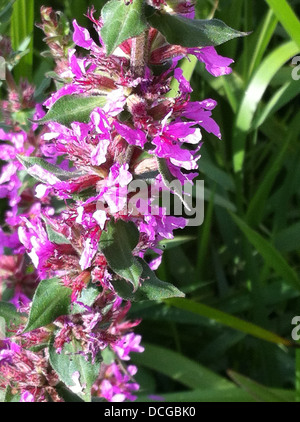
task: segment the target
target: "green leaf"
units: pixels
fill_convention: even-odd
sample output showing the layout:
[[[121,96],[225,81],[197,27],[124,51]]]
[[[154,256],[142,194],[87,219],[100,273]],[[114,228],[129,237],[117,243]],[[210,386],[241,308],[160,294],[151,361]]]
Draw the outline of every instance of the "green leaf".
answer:
[[[254,324],[246,321],[207,305],[190,300],[186,299],[178,298],[168,299],[166,301],[167,304],[193,313],[210,319],[220,323],[224,325],[251,335],[258,338],[262,339],[266,341],[278,344],[283,344],[290,347],[293,343],[291,341]]]
[[[6,327],[6,336],[9,337],[15,333],[10,333],[9,330],[13,324],[17,326],[21,323],[23,318],[26,315],[18,312],[13,304],[6,302],[0,302],[0,318],[4,320]],[[0,340],[1,338],[1,333],[0,335]],[[3,325],[2,328],[3,330]]]
[[[248,205],[246,220],[249,225],[252,226],[258,225],[262,220],[263,214],[266,207],[268,196],[279,172],[282,167],[282,163],[286,155],[286,152],[289,146],[291,136],[282,143],[281,149],[277,151],[274,160],[271,160],[271,162],[264,174],[262,180]]]
[[[139,231],[133,222],[126,222],[120,219],[117,221],[110,221],[107,226],[107,230],[102,232],[99,244],[100,248],[104,255],[109,265],[114,272],[126,280],[130,281],[133,285],[135,291],[138,289],[139,281],[143,271],[143,267],[133,255],[132,251],[136,246],[139,240]]]
[[[2,34],[5,32],[11,18],[13,3],[16,1],[14,0],[6,1],[8,0],[1,0],[0,5],[0,34]]]
[[[18,80],[22,77],[30,80],[32,79],[33,57],[33,42],[34,20],[34,0],[15,0],[13,7],[13,12],[11,18],[11,23],[10,32],[13,50],[23,50],[22,44],[28,40],[28,50],[17,66],[14,70],[14,74]]]
[[[51,366],[57,373],[62,382],[75,394],[78,394],[84,401],[89,402],[91,401],[91,388],[99,374],[100,368],[100,359],[94,363],[88,362],[83,355],[79,354],[81,350],[79,342],[73,339],[70,343],[65,344],[60,354],[57,353],[53,345],[53,340],[49,346],[49,357]],[[78,381],[80,385],[76,385],[74,378],[74,372],[79,372],[80,376]]]
[[[280,393],[275,392],[268,388],[232,370],[228,370],[227,372],[230,377],[242,388],[250,394],[254,398],[259,402],[285,402],[287,401],[284,396],[280,396]]]
[[[300,281],[298,275],[282,256],[274,247],[270,242],[265,239],[258,233],[254,230],[249,227],[246,223],[237,216],[231,213],[230,213],[234,221],[250,242],[257,250],[261,254],[265,261],[267,265],[275,271],[285,282],[289,284],[296,289],[300,291]]]
[[[101,30],[101,36],[105,44],[107,55],[109,55],[124,41],[128,39],[139,35],[146,30],[147,24],[144,15],[143,0],[133,0],[132,3],[126,3],[122,0],[110,0],[103,8],[101,14],[103,22],[103,26]]]
[[[258,66],[270,41],[275,30],[278,22],[277,18],[274,14],[272,10],[268,10],[267,14],[261,26],[261,30],[259,31],[258,36],[254,39],[255,43],[253,47],[253,52],[251,55],[251,61],[249,66],[248,75],[252,76],[253,72]]]
[[[5,391],[4,402],[19,402],[20,400],[20,395],[18,394],[12,394],[11,387],[8,385]]]
[[[296,15],[291,7],[286,0],[266,0],[269,5],[274,12],[278,19],[292,39],[296,42],[300,50],[300,21]]]
[[[69,172],[62,169],[54,165],[49,163],[42,158],[38,157],[32,157],[21,155],[17,155],[17,158],[26,169],[29,174],[37,180],[44,183],[48,181],[35,173],[35,172],[31,171],[31,167],[36,165],[40,167],[48,172],[52,174],[62,181],[70,179],[74,177],[80,176],[80,173],[76,172]]]
[[[83,402],[83,400],[77,395],[67,388],[63,383],[60,383],[55,386],[55,388],[56,390],[60,396],[61,397],[63,398],[65,402]]]
[[[113,285],[118,295],[127,300],[133,301],[156,300],[160,300],[172,297],[184,297],[184,293],[183,293],[170,283],[164,282],[157,278],[155,274],[150,268],[148,264],[141,258],[137,258],[139,262],[143,267],[143,271],[141,275],[141,285],[137,291],[134,294],[127,282],[123,280],[119,280],[112,282]]]
[[[97,107],[103,107],[106,101],[104,96],[95,96],[85,97],[77,95],[65,95],[56,101],[51,108],[43,118],[34,122],[38,124],[44,124],[53,121],[60,123],[68,127],[72,122],[82,122],[86,123],[89,121],[91,112]]]
[[[98,287],[94,285],[94,284],[90,282],[87,287],[83,289],[80,295],[77,300],[73,305],[72,310],[72,314],[77,313],[81,313],[86,309],[78,303],[76,302],[79,302],[86,306],[92,306],[94,303],[100,292]]]
[[[50,225],[46,223],[46,229],[48,236],[49,241],[53,243],[60,244],[70,244],[70,241],[63,235],[55,231]]]
[[[274,235],[274,240],[275,245],[280,251],[285,252],[295,251],[299,250],[300,228],[300,222],[296,222],[296,223],[289,226]]]
[[[205,389],[200,389],[188,391],[182,391],[171,393],[159,393],[155,395],[163,397],[163,403],[182,403],[186,402],[190,403],[195,402],[195,403],[220,402],[229,402],[233,403],[240,402],[255,402],[254,398],[243,390],[235,386],[224,389],[215,389],[211,388]],[[156,400],[151,397],[153,396],[145,395],[139,395],[137,401],[138,402],[158,402],[161,400]]]
[[[132,356],[133,362],[140,366],[150,368],[171,378],[176,381],[192,389],[209,389],[207,388],[222,389],[231,388],[234,384],[198,363],[186,357],[181,354],[165,348],[151,344],[142,344],[145,346],[145,350],[142,354],[137,353]]]
[[[71,289],[62,285],[57,277],[50,279],[41,281],[36,290],[33,300],[27,324],[23,332],[28,332],[40,327],[45,326],[51,323],[60,316],[68,314],[71,302]]]
[[[155,11],[153,7],[147,6],[147,19],[150,25],[162,33],[170,44],[180,45],[186,47],[193,47],[216,46],[224,43],[232,39],[243,36],[248,35],[248,33],[238,31],[231,28],[220,20],[216,19],[205,20],[199,19],[189,19],[179,15],[172,15]]]
[[[234,154],[233,159],[235,173],[241,171],[244,162],[245,152],[246,136],[252,125],[254,116],[260,102],[271,80],[282,66],[291,58],[299,52],[299,48],[295,42],[291,41],[278,46],[267,56],[258,68],[252,78],[247,87],[244,91],[244,95],[238,111],[234,128],[233,141]]]

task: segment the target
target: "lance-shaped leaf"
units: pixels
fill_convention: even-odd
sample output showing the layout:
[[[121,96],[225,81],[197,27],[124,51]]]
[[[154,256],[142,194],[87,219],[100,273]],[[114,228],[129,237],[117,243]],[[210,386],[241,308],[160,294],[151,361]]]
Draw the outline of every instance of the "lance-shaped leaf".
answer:
[[[42,219],[46,222],[46,229],[49,241],[53,243],[60,244],[70,244],[70,242],[65,236],[60,233],[56,232],[49,224],[48,225],[45,218]]]
[[[132,292],[127,282],[123,280],[117,280],[112,283],[118,295],[126,300],[134,301],[155,300],[160,300],[169,298],[174,297],[185,297],[184,293],[171,284],[158,279],[154,272],[150,268],[148,264],[141,258],[136,258],[142,266],[143,270],[141,277],[141,285],[136,292]]]
[[[74,339],[70,343],[66,343],[59,355],[53,345],[53,339],[50,343],[49,348],[49,356],[51,365],[58,375],[61,381],[74,393],[87,402],[91,402],[91,388],[96,379],[99,374],[100,368],[100,359],[93,363],[87,360],[80,352],[82,352],[79,342]]]
[[[51,278],[53,279],[44,280],[40,282],[35,293],[26,327],[25,326],[24,332],[28,332],[40,327],[45,326],[51,323],[60,316],[68,314],[71,302],[71,289],[62,285],[58,278]]]
[[[247,33],[242,32],[232,29],[220,20],[216,19],[205,20],[195,19],[190,19],[177,15],[172,15],[159,12],[150,6],[147,6],[147,19],[150,25],[158,30],[162,33],[170,44],[180,45],[186,47],[193,47],[216,46],[235,38],[247,35]]]
[[[73,121],[87,123],[89,120],[91,112],[97,107],[104,107],[106,100],[104,96],[92,96],[86,97],[75,95],[65,95],[57,100],[43,118],[33,122],[40,124],[44,124],[52,121],[60,123],[68,127]]]
[[[147,29],[147,23],[144,14],[143,0],[133,0],[132,3],[126,3],[122,0],[110,0],[103,8],[101,14],[103,22],[103,26],[101,30],[101,35],[106,47],[107,56],[109,55],[124,41],[128,39],[139,35]]]
[[[11,329],[12,325],[17,326],[21,323],[25,316],[25,314],[19,313],[13,304],[6,302],[0,302],[0,316],[1,320],[5,322],[5,324],[2,323],[2,330],[5,329],[5,333],[4,334],[8,337],[9,337],[15,333],[11,332],[10,331],[10,327]]]
[[[11,388],[9,384],[6,388],[4,396],[4,398],[3,402],[19,402],[21,397],[19,396],[21,395],[13,393]]]
[[[66,402],[84,402],[79,396],[74,393],[69,389],[61,382],[55,386],[55,388],[61,398],[62,397],[65,401]]]
[[[21,155],[17,155],[17,158],[26,169],[29,174],[37,180],[44,183],[49,181],[43,177],[43,172],[35,171],[39,168],[45,170],[45,177],[50,173],[60,180],[62,181],[70,179],[74,177],[80,176],[80,172],[69,172],[62,169],[54,165],[49,163],[45,160],[39,157],[32,157]]]
[[[89,306],[88,307],[92,306],[96,299],[100,293],[100,292],[99,288],[92,283],[90,282],[87,287],[82,290],[79,297],[77,299],[75,303],[73,304],[72,309],[72,314],[81,313],[85,310],[85,306]]]
[[[135,291],[137,290],[140,278],[142,274],[143,268],[134,255],[133,257],[132,251],[136,246],[139,240],[139,231],[133,222],[126,222],[120,219],[117,221],[110,221],[107,226],[107,231],[103,231],[100,239],[99,246],[105,257],[111,269],[117,274],[126,280],[132,283]]]

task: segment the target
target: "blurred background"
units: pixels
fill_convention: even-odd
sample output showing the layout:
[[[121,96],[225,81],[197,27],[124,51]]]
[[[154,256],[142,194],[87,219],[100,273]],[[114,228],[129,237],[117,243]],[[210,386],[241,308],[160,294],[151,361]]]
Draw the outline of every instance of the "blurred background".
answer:
[[[300,401],[300,351],[296,348],[297,336],[292,340],[293,318],[300,314],[300,217],[300,150],[299,146],[300,116],[299,102],[300,84],[300,59],[300,0],[196,0],[197,18],[205,19],[213,15],[239,31],[252,31],[250,36],[231,41],[217,49],[219,53],[235,60],[232,75],[215,78],[206,72],[202,64],[184,60],[182,66],[193,87],[192,100],[215,98],[219,103],[212,115],[221,127],[222,141],[204,132],[199,179],[205,182],[205,216],[203,225],[177,231],[175,239],[164,243],[165,252],[162,264],[157,272],[159,277],[174,284],[186,293],[186,299],[173,299],[160,303],[143,302],[132,306],[130,318],[143,318],[137,330],[143,337],[144,353],[135,355],[131,360],[140,367],[136,378],[141,385],[139,400],[196,401]],[[13,70],[15,78],[26,77],[35,84],[39,95],[51,88],[49,79],[44,74],[54,68],[51,59],[41,57],[41,52],[46,50],[42,31],[33,25],[40,21],[39,10],[42,5],[63,11],[70,21],[76,18],[79,24],[91,28],[90,21],[83,15],[92,4],[98,12],[106,1],[74,0],[59,1],[27,0],[0,0],[0,34],[10,34],[14,49],[25,53]],[[2,214],[6,203],[1,200]]]

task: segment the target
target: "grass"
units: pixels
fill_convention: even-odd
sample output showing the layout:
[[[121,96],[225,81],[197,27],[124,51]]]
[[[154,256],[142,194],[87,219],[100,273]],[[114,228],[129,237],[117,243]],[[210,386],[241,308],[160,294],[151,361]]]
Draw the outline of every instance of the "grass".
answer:
[[[161,303],[134,304],[130,316],[144,319],[137,330],[142,334],[146,348],[145,353],[135,355],[132,361],[140,366],[137,378],[141,385],[140,401],[150,400],[149,394],[161,395],[168,401],[300,401],[299,351],[291,337],[291,319],[299,313],[300,303],[299,255],[300,249],[300,223],[299,219],[300,189],[299,144],[300,118],[297,106],[300,84],[292,79],[291,59],[300,53],[300,21],[294,12],[300,1],[270,0],[220,0],[215,16],[238,30],[253,31],[251,35],[243,39],[234,40],[219,48],[219,52],[235,60],[233,74],[216,79],[207,74],[201,64],[184,60],[183,68],[193,87],[192,99],[216,98],[219,105],[213,114],[223,133],[222,142],[206,134],[200,162],[200,179],[205,180],[205,218],[202,226],[178,232],[176,242],[169,242],[158,275],[186,292],[186,299],[174,299]],[[15,69],[16,75],[25,74],[38,83],[42,82],[45,65],[39,54],[42,49],[42,32],[33,28],[32,11],[34,7],[34,20],[39,21],[38,12],[42,0],[28,1],[24,10],[24,0],[16,0],[10,29],[14,45],[19,47],[29,37],[29,52]],[[71,7],[71,1],[64,2],[64,10],[70,19],[77,18],[80,24],[85,24],[81,13],[92,3],[80,0],[77,7]],[[212,10],[214,0],[197,0],[197,13],[199,18],[206,18]],[[62,7],[60,2],[52,1],[50,5],[58,10]],[[96,1],[95,6],[98,10],[104,2]]]

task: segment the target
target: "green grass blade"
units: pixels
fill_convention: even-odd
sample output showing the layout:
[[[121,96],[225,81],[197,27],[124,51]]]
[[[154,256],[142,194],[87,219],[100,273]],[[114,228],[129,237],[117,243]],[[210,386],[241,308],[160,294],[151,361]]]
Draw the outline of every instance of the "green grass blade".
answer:
[[[163,374],[184,385],[192,389],[202,389],[204,390],[208,388],[219,389],[224,389],[232,387],[232,383],[224,378],[216,374],[212,371],[180,354],[171,350],[151,344],[144,344],[146,350],[141,354],[135,354],[132,358],[133,362],[137,364],[151,369]]]
[[[18,80],[22,77],[28,78],[30,81],[32,78],[33,54],[33,40],[34,18],[34,0],[16,0],[13,6],[13,11],[11,19],[11,29],[10,34],[11,36],[12,46],[14,50],[19,50],[22,44],[27,37],[31,37],[28,47],[28,52],[20,61],[14,70],[14,77]]]
[[[237,373],[237,372],[230,370],[227,372],[230,377],[242,388],[246,391],[258,401],[261,402],[285,402],[287,401],[284,396],[280,396],[280,394],[276,393],[270,389],[254,381],[249,378]]]
[[[300,49],[300,21],[297,17],[293,10],[286,0],[266,0],[266,1],[274,12],[280,22],[292,39],[293,39]]]
[[[299,278],[297,274],[294,270],[287,262],[283,257],[272,245],[269,241],[264,238],[257,232],[249,227],[244,221],[234,214],[230,213],[234,221],[250,242],[263,257],[267,265],[275,271],[283,280],[285,282],[289,284],[296,289],[300,290],[300,282]]]
[[[296,222],[296,223],[291,225],[280,231],[274,236],[274,243],[277,249],[283,252],[287,252],[296,251],[300,249],[300,241],[299,243],[300,235],[300,222]]]
[[[271,161],[269,167],[262,178],[258,188],[255,193],[248,206],[246,217],[247,223],[251,226],[257,226],[261,221],[265,210],[268,197],[273,185],[276,178],[281,167],[286,154],[288,148],[289,142],[285,141],[284,140],[281,150],[275,154],[274,160],[269,160]]]
[[[156,394],[159,398],[163,398],[163,400],[154,400],[152,397],[154,396],[141,395],[138,397],[137,402],[154,402],[159,403],[160,401],[172,403],[173,402],[181,403],[184,402],[196,402],[200,403],[211,402],[256,402],[247,392],[240,388],[236,387],[231,387],[231,388],[219,390],[210,389],[200,390],[186,391],[171,393],[161,393]]]
[[[251,129],[253,118],[262,97],[270,82],[279,69],[291,58],[299,52],[299,47],[295,42],[291,41],[278,47],[272,52],[268,56],[262,63],[255,73],[246,90],[237,115],[233,140],[233,150],[234,154],[233,159],[234,168],[235,172],[239,172],[242,168],[245,155],[245,144],[247,132]]]
[[[214,204],[214,190],[211,195],[205,216],[204,224],[199,228],[198,233],[198,240],[197,262],[195,274],[196,281],[203,278],[203,274],[204,274],[203,270],[205,261],[207,256],[211,229]]]
[[[300,94],[300,86],[299,81],[289,80],[288,82],[278,89],[261,112],[259,113],[252,126],[256,129],[262,125],[270,115],[272,115],[280,109],[291,101],[298,95]]]
[[[248,75],[251,77],[254,71],[258,66],[262,59],[268,45],[276,28],[278,20],[274,14],[272,10],[269,10],[263,22],[262,28],[261,28],[258,39],[256,41],[254,49],[249,67]]]
[[[291,346],[293,342],[280,336],[256,325],[236,317],[212,307],[206,305],[201,303],[186,299],[176,299],[174,298],[164,301],[169,305],[176,307],[180,309],[183,309],[203,317],[205,317],[220,323],[233,329],[238,330],[269,342]]]

